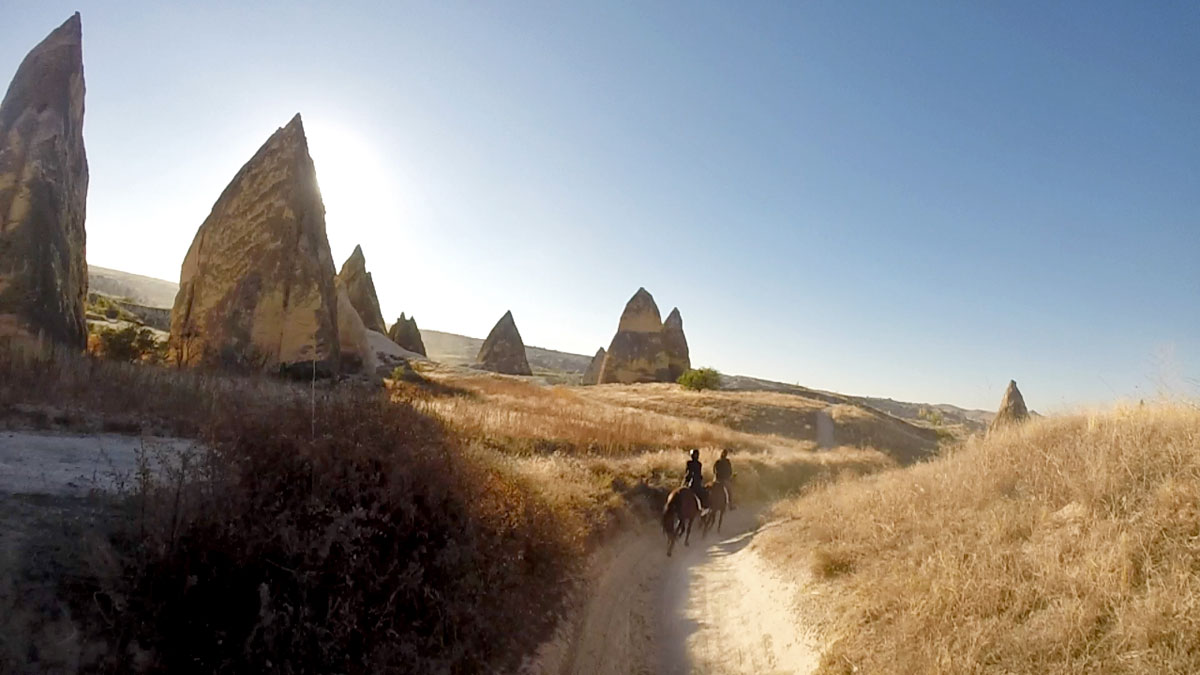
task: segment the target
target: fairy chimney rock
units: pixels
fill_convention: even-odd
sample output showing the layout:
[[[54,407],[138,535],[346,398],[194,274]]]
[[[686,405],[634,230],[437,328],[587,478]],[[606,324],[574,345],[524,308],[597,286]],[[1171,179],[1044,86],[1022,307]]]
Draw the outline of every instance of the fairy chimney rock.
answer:
[[[281,372],[332,374],[339,372],[340,350],[335,269],[326,234],[324,209],[299,113],[285,127],[278,129],[232,179],[199,229],[184,260],[171,321],[170,349],[172,358],[181,365]]]
[[[1015,381],[1010,380],[1005,392],[998,411],[991,423],[990,429],[994,430],[1000,428],[1021,423],[1027,419],[1029,415],[1026,405]]]
[[[80,14],[76,13],[32,49],[21,63],[0,105],[0,341],[33,346],[53,342],[84,350],[87,337],[85,310],[87,287],[85,212],[89,176],[83,137],[85,86],[82,59]]]
[[[507,311],[491,331],[481,347],[476,360],[479,367],[494,372],[515,375],[533,375],[528,363],[524,345],[511,313]]]
[[[337,302],[337,331],[340,351],[339,356],[340,368],[342,372],[366,372],[371,373],[374,369],[373,357],[374,355],[367,337],[367,329],[361,317],[353,305],[346,286],[339,277],[335,282]]]
[[[599,379],[606,352],[604,348],[600,348],[596,353],[584,372],[581,381],[582,385],[595,385],[599,383]]]
[[[365,257],[360,246],[356,246],[352,254],[344,263],[337,277],[345,287],[350,303],[361,319],[366,329],[386,334],[388,330],[383,317],[371,273],[366,270]]]
[[[670,381],[677,381],[682,374],[691,368],[688,345],[684,331],[682,319],[678,308],[674,308],[668,316],[663,325],[663,335],[664,345],[667,351],[669,363],[668,367]]]
[[[406,317],[403,312],[387,333],[388,337],[399,346],[408,351],[427,356],[426,350],[418,327],[414,317]]]
[[[671,359],[667,350],[662,322],[658,308],[652,296],[643,288],[639,288],[627,304],[621,316],[617,332],[606,352],[600,374],[599,383],[631,383],[671,381]]]

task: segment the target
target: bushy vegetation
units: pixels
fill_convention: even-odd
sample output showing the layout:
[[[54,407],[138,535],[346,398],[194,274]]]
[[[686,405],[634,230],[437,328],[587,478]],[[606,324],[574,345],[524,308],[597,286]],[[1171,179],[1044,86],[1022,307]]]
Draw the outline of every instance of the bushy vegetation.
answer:
[[[117,329],[102,328],[94,332],[96,339],[94,343],[94,351],[98,356],[112,360],[128,363],[162,363],[166,355],[166,344],[158,339],[150,329],[131,324]]]
[[[803,566],[812,572],[819,606],[831,644],[824,657],[822,672],[1015,672],[1200,673],[1200,585],[1200,409],[1167,405],[1128,408],[1104,414],[1044,419],[975,439],[947,458],[820,490],[779,510],[787,522],[760,537],[762,549],[792,573]]]
[[[308,406],[301,400],[259,416],[228,409],[201,452],[162,482],[145,481],[128,500],[129,515],[113,540],[122,560],[118,577],[77,584],[75,611],[111,646],[104,668],[123,672],[137,665],[122,644],[134,644],[157,672],[475,672],[504,663],[504,656],[520,653],[546,629],[565,574],[576,556],[550,511],[521,480],[467,452],[440,425],[407,406],[372,395],[342,394],[322,398],[314,435]],[[122,599],[120,604],[101,602],[98,609],[94,597]]]
[[[687,389],[697,391],[709,389],[719,389],[721,385],[721,378],[720,374],[716,369],[710,368],[702,368],[698,369],[690,369],[683,373],[678,379],[678,383]]]

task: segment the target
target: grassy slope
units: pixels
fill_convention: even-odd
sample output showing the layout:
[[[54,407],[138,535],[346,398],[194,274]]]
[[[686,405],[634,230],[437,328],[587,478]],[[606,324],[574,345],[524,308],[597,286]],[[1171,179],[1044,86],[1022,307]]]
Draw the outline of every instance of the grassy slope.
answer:
[[[788,521],[760,539],[768,554],[785,567],[811,569],[827,634],[834,639],[822,665],[825,672],[1057,672],[1180,673],[1200,671],[1200,417],[1200,411],[1183,405],[1125,409],[1099,415],[1044,419],[970,442],[944,459],[822,489],[779,508]]]

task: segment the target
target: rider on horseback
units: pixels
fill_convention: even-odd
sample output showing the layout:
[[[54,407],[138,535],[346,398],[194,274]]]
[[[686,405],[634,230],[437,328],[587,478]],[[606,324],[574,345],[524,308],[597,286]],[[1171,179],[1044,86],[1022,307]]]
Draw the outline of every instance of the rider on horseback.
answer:
[[[691,449],[690,458],[686,464],[685,474],[683,485],[690,488],[697,496],[701,501],[702,508],[707,508],[708,500],[707,491],[703,487],[702,465],[699,459],[699,449]]]
[[[714,472],[716,480],[725,490],[727,497],[727,504],[730,511],[737,509],[732,502],[732,491],[730,485],[733,474],[731,463],[728,457],[729,449],[722,449],[721,455],[714,465]]]

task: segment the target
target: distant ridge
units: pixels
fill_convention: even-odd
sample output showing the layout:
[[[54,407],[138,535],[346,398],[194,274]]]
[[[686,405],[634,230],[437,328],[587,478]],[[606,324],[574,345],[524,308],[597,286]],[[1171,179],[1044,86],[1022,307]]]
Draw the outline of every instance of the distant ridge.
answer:
[[[922,421],[920,413],[922,409],[939,411],[948,424],[961,424],[969,430],[985,430],[995,414],[989,411],[966,409],[948,404],[933,404],[897,401],[885,398],[852,396],[819,391],[800,386],[744,376],[723,375],[724,384],[728,389],[772,391],[795,394],[825,400],[831,404],[848,403],[866,406],[908,421]],[[89,290],[105,294],[128,298],[139,304],[151,307],[171,309],[179,284],[170,281],[89,265]],[[426,329],[420,330],[430,360],[453,365],[469,365],[473,363],[484,340],[453,333]],[[594,357],[527,345],[525,351],[532,370],[582,375]]]
[[[107,295],[127,298],[139,304],[155,308],[170,309],[173,305],[178,289],[178,283],[89,264],[88,269],[89,290]]]

